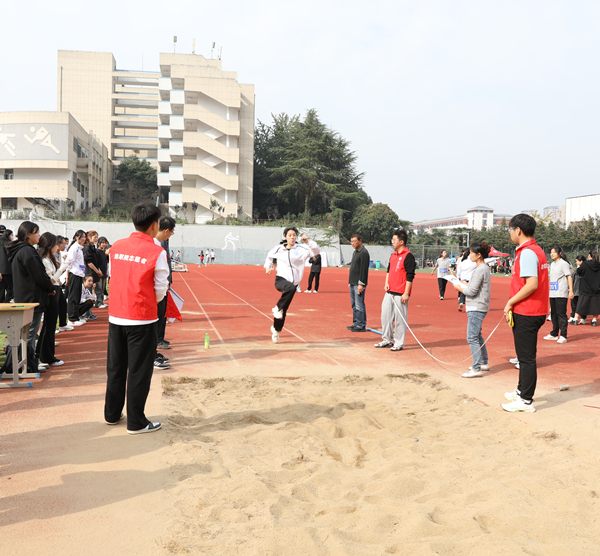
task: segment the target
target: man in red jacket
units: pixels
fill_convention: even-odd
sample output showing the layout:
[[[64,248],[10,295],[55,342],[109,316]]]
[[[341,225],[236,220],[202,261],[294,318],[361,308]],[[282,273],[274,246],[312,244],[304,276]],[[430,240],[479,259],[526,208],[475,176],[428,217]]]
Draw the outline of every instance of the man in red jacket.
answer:
[[[548,312],[549,296],[549,282],[547,258],[533,237],[535,232],[536,224],[534,218],[526,214],[518,214],[509,221],[509,231],[511,239],[517,246],[513,268],[509,299],[504,309],[505,315],[510,322],[509,314],[512,310],[514,324],[513,333],[515,347],[519,364],[519,381],[516,391],[504,394],[509,403],[501,405],[503,409],[510,412],[534,412],[533,399],[537,381],[537,368],[536,361],[538,332],[544,323]]]
[[[144,411],[152,377],[157,338],[157,305],[167,293],[169,271],[165,249],[153,242],[159,228],[160,209],[149,203],[135,205],[132,212],[132,220],[136,231],[127,238],[114,243],[111,249],[111,271],[107,368],[107,383],[104,414],[106,423],[115,426],[124,416],[122,412],[126,398],[127,406],[127,433],[134,434],[152,432],[161,428],[161,424],[150,422],[146,417]]]

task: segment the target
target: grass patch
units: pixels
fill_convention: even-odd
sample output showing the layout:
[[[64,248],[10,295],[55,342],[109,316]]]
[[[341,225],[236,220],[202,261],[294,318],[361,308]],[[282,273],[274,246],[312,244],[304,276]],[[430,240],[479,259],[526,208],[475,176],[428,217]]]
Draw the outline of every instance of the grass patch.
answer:
[[[221,377],[219,378],[202,379],[202,383],[205,389],[211,389],[215,387],[217,383],[222,382],[226,379]]]

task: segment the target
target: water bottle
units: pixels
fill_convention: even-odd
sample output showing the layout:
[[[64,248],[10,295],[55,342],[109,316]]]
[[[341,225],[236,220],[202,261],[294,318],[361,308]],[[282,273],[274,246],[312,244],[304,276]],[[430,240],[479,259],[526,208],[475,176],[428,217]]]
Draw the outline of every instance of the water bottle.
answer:
[[[207,332],[205,336],[204,345],[205,349],[209,349],[210,348],[210,344],[209,335]]]

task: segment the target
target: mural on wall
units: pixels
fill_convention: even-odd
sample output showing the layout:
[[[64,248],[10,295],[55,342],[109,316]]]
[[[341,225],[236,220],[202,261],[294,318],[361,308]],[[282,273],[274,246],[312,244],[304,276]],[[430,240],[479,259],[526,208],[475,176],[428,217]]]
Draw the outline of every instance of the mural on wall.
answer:
[[[225,251],[231,243],[231,249],[235,251],[236,249],[236,242],[238,242],[239,244],[240,239],[239,235],[235,236],[230,232],[226,235],[225,240],[225,246],[220,249],[223,251]]]
[[[0,160],[63,160],[67,155],[68,140],[69,134],[67,124],[39,124],[3,124],[0,128],[0,144],[5,148],[0,150]]]
[[[2,133],[2,129],[0,126],[0,143],[2,144],[12,157],[16,157],[16,147],[10,139],[16,137],[16,134]]]
[[[55,153],[60,154],[60,150],[52,144],[51,135],[49,131],[44,127],[42,126],[36,131],[35,125],[30,127],[30,132],[34,134],[34,138],[30,138],[27,134],[24,134],[24,137],[32,144],[40,140],[42,146],[45,146],[52,149]]]

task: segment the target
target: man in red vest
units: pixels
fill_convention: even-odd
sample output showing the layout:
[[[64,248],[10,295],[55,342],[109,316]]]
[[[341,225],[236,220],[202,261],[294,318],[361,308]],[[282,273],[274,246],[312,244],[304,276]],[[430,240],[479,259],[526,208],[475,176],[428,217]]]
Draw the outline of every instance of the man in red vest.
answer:
[[[511,280],[510,297],[504,309],[505,315],[510,322],[509,314],[511,310],[514,324],[513,331],[514,342],[519,364],[519,381],[516,391],[504,394],[509,403],[502,404],[503,409],[510,412],[534,412],[533,399],[537,381],[537,371],[536,360],[538,331],[544,324],[548,310],[549,298],[549,286],[548,265],[546,256],[533,237],[535,232],[536,224],[534,218],[526,214],[518,214],[509,221],[509,231],[511,240],[517,245]]]
[[[404,345],[407,327],[406,323],[408,316],[408,304],[415,275],[416,263],[413,255],[406,246],[408,238],[405,230],[399,229],[394,231],[392,238],[392,245],[395,250],[390,257],[384,289],[385,293],[382,303],[381,321],[382,325],[382,342],[373,345],[377,348],[385,348],[389,347],[391,351],[402,351]]]
[[[144,411],[150,387],[157,341],[157,304],[167,294],[169,271],[165,249],[153,242],[159,228],[160,209],[150,203],[136,205],[132,212],[132,220],[136,231],[127,238],[114,243],[111,249],[111,270],[107,367],[107,383],[104,414],[106,423],[115,426],[124,416],[122,411],[126,400],[127,430],[128,434],[138,434],[156,431],[161,428],[161,423],[150,422],[146,417]]]

